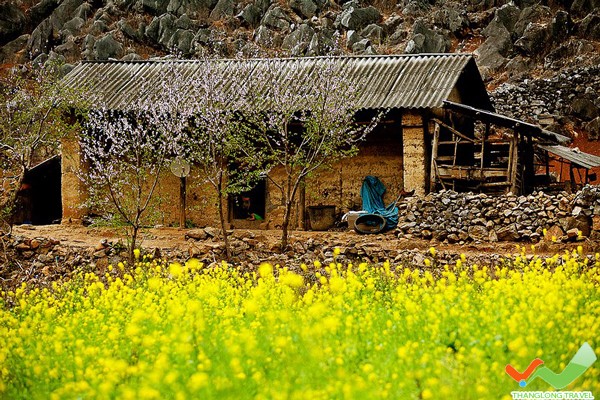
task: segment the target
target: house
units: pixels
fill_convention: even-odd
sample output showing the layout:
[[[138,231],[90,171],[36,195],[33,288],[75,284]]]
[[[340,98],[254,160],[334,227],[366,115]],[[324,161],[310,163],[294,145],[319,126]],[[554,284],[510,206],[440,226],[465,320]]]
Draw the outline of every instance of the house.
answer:
[[[442,188],[461,190],[529,192],[534,188],[537,169],[533,146],[550,153],[559,146],[566,159],[563,146],[569,138],[546,131],[537,126],[496,114],[487,93],[474,59],[471,54],[420,54],[414,55],[338,56],[332,58],[342,64],[345,72],[365,87],[358,104],[366,111],[388,110],[384,119],[362,144],[358,154],[318,173],[307,181],[306,190],[299,198],[294,225],[305,226],[305,207],[316,205],[335,205],[340,212],[360,206],[360,188],[365,175],[376,175],[388,187],[386,202],[393,201],[401,192],[410,191],[421,194]],[[188,60],[182,61],[104,61],[79,63],[63,80],[68,85],[79,85],[94,93],[102,95],[109,107],[118,110],[139,93],[141,78],[149,82],[165,78],[169,62],[179,62],[192,73],[202,61]],[[75,172],[83,168],[77,142],[67,140],[62,147],[62,221],[78,220],[85,211],[80,206],[85,199],[85,190]],[[243,197],[242,201],[251,202],[265,219],[261,227],[276,227],[280,218],[281,198],[270,182],[279,178],[277,170]],[[214,201],[202,183],[192,173],[187,182],[187,215],[196,225],[214,224],[217,214]],[[277,59],[249,60],[254,66],[244,69],[250,75],[266,62],[279,63],[282,74],[302,72],[298,77],[310,85],[310,70],[331,56]],[[161,209],[164,224],[174,224],[178,219],[179,178],[167,174],[161,179],[160,194],[164,199]],[[239,198],[230,200],[229,221],[236,226],[256,227],[262,223],[243,220],[237,211],[241,205]],[[232,79],[245,79],[232,72]],[[233,65],[240,61],[221,61]]]

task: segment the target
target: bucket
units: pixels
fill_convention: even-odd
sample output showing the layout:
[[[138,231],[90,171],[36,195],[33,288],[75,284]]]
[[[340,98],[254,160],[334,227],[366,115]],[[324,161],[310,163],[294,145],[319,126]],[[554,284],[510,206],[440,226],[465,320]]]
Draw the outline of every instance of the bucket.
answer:
[[[317,231],[322,231],[327,230],[334,226],[335,222],[335,213],[336,207],[332,205],[324,205],[320,206],[308,206],[308,216],[311,229]]]
[[[378,233],[383,231],[386,225],[386,220],[382,216],[375,214],[364,214],[357,218],[354,224],[354,228],[356,232],[364,234]]]

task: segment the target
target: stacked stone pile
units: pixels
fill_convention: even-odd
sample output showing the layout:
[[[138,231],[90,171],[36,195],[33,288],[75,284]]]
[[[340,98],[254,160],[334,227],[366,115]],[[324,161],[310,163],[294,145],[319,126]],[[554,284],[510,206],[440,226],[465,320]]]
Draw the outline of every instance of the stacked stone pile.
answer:
[[[568,119],[581,122],[591,139],[597,139],[600,135],[600,99],[598,95],[600,91],[600,66],[595,66],[565,70],[550,79],[524,79],[516,83],[506,83],[497,88],[491,95],[497,112],[519,119],[541,124],[560,133],[561,128]]]
[[[430,194],[424,197],[409,197],[399,206],[400,220],[397,230],[398,237],[431,239],[451,243],[511,241],[539,241],[546,231],[547,237],[562,241],[590,235],[592,228],[592,218],[595,213],[600,216],[600,188],[590,185],[576,195],[564,192],[554,195],[539,192],[526,196],[517,196],[510,194],[497,196],[469,193],[459,193],[449,190]]]

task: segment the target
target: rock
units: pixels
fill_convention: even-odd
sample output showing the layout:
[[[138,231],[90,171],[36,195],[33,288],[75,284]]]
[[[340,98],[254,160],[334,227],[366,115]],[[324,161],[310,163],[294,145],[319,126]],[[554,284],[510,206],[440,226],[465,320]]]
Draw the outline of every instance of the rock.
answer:
[[[254,28],[259,24],[262,17],[262,12],[260,8],[254,4],[247,4],[244,8],[236,17],[241,20],[244,25]]]
[[[520,14],[517,22],[516,22],[513,30],[517,37],[522,37],[530,23],[547,23],[551,21],[553,17],[549,7],[538,5],[537,5],[524,8]]]
[[[220,231],[217,229],[213,227],[208,227],[204,228],[204,230],[207,235],[212,238],[216,238],[220,237]]]
[[[380,13],[376,8],[371,6],[363,8],[359,8],[352,6],[342,11],[342,13],[338,16],[340,25],[349,30],[360,30],[371,24],[379,22],[382,17]]]
[[[23,32],[25,27],[26,19],[25,15],[18,6],[11,2],[4,2],[0,4],[0,46],[1,46],[19,37]]]
[[[13,63],[18,64],[25,63],[25,54],[23,54],[26,47],[30,38],[31,37],[27,34],[20,36],[16,39],[6,44],[0,48],[0,63]]]
[[[580,232],[577,228],[573,228],[568,230],[567,230],[566,234],[568,239],[570,240],[574,240],[575,239],[579,236],[579,232]]]
[[[110,58],[118,58],[122,57],[123,53],[123,46],[119,42],[115,40],[112,34],[108,34],[95,42],[94,47],[94,58],[97,60],[106,60]]]
[[[363,37],[357,32],[353,30],[351,30],[347,32],[346,37],[346,46],[351,49],[353,45],[363,39]]]
[[[569,14],[565,11],[559,10],[555,15],[552,21],[552,37],[555,42],[561,42],[568,38],[573,28],[573,23]]]
[[[363,39],[352,45],[352,52],[356,54],[362,54],[366,53],[368,49],[372,50],[370,41],[367,39]]]
[[[516,241],[520,239],[516,226],[513,224],[506,226],[496,229],[496,234],[498,238],[499,241]]]
[[[208,17],[211,11],[217,4],[218,0],[170,0],[167,7],[167,12],[180,16],[186,13],[191,18],[196,20],[199,19],[203,19]]]
[[[35,28],[28,40],[27,47],[30,53],[30,57],[33,58],[37,57],[40,53],[47,53],[49,50],[49,46],[50,40],[52,36],[52,26],[50,20],[46,19]]]
[[[537,23],[531,23],[527,25],[522,37],[517,40],[514,45],[516,48],[526,55],[533,56],[540,53],[548,47],[552,35],[551,26]]]
[[[183,55],[188,57],[191,53],[192,47],[192,43],[195,36],[193,32],[189,30],[179,29],[173,34],[169,40],[168,45],[168,49],[177,49]]]
[[[368,39],[372,43],[374,43],[378,45],[382,43],[384,38],[384,29],[380,26],[376,24],[370,24],[361,31],[361,37]]]
[[[587,133],[588,140],[596,140],[600,139],[600,117],[596,117],[591,121],[585,124],[584,123],[584,128]]]
[[[585,39],[592,40],[600,40],[600,14],[590,14],[577,24],[576,29],[575,27],[577,36]]]
[[[261,22],[265,27],[272,28],[281,31],[285,31],[289,30],[290,26],[290,19],[280,7],[277,6],[272,8],[266,13]]]
[[[450,46],[450,39],[443,35],[435,32],[427,27],[423,19],[418,19],[413,26],[413,37],[405,49],[405,53],[413,54],[422,53],[443,53],[449,50]]]
[[[572,113],[578,117],[585,121],[589,121],[599,117],[599,110],[596,106],[593,101],[587,98],[583,97],[577,97],[571,104]]]
[[[484,241],[488,240],[489,236],[489,232],[486,228],[485,226],[477,225],[472,225],[474,226],[469,226],[468,231],[468,237],[475,241]]]
[[[317,14],[318,8],[317,4],[311,0],[290,0],[289,4],[292,9],[298,14],[304,18],[311,18]]]
[[[315,32],[308,24],[301,24],[297,29],[285,37],[282,44],[282,48],[290,51],[291,55],[294,56],[303,55],[306,51],[313,36],[314,36]]]
[[[61,37],[66,38],[70,36],[78,36],[81,32],[86,22],[80,17],[75,17],[63,25],[61,32]]]
[[[156,16],[164,14],[167,12],[167,7],[169,6],[169,2],[162,0],[139,0],[138,2],[145,11],[152,15]]]
[[[600,0],[574,0],[571,5],[570,9],[572,13],[579,16],[583,16],[589,13],[591,13],[600,9]]]
[[[456,9],[450,8],[443,8],[433,13],[433,17],[435,24],[441,26],[446,29],[447,29],[454,34],[461,36],[464,30],[469,27],[469,22],[467,16],[458,12]]]
[[[497,9],[494,14],[494,20],[498,23],[502,24],[506,28],[509,33],[513,31],[521,13],[519,7],[512,3],[508,3]]]
[[[235,5],[234,0],[219,0],[218,2],[210,14],[210,19],[214,21],[219,20],[228,16],[233,16],[235,11]]]

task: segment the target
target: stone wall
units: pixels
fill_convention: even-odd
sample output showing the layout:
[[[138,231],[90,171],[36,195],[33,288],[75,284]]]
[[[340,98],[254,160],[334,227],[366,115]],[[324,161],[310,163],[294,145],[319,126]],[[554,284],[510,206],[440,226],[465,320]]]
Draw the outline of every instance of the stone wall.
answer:
[[[454,243],[512,241],[538,241],[545,236],[547,240],[560,241],[576,240],[590,236],[595,237],[600,226],[600,187],[588,185],[576,194],[562,193],[551,195],[539,192],[526,196],[516,196],[511,193],[498,196],[469,193],[458,193],[451,191],[443,191],[425,196],[407,198],[399,207],[400,220],[397,230],[398,237],[432,239],[442,242]]]

